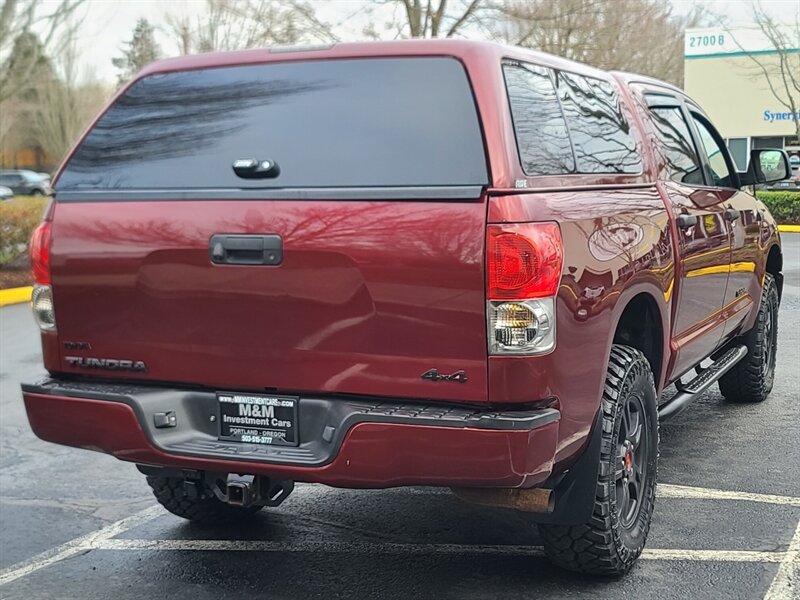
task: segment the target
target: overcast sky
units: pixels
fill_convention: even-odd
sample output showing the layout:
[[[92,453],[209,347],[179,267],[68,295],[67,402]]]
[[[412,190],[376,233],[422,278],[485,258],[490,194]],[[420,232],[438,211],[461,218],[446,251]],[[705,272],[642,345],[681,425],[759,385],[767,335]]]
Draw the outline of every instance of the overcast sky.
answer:
[[[140,17],[146,18],[157,28],[164,26],[166,14],[187,15],[202,14],[205,0],[87,0],[81,11],[84,20],[78,49],[87,73],[93,73],[95,77],[112,82],[116,77],[116,69],[112,66],[111,59],[119,54],[124,42],[130,38],[133,27]],[[361,16],[364,0],[310,0],[322,20],[335,25],[337,35],[344,40],[355,40],[363,38],[361,31],[367,21]],[[727,15],[730,25],[743,25],[752,21],[749,14],[750,0],[707,0],[702,3],[716,14]],[[777,18],[785,15],[790,22],[797,9],[797,0],[762,0],[762,5]],[[173,55],[178,52],[173,41],[163,33],[159,31],[158,40],[165,55]],[[682,13],[690,11],[696,2],[692,0],[671,0],[676,12]],[[393,8],[381,7],[383,14],[373,15],[380,21],[391,19]],[[45,0],[45,3],[59,0]]]

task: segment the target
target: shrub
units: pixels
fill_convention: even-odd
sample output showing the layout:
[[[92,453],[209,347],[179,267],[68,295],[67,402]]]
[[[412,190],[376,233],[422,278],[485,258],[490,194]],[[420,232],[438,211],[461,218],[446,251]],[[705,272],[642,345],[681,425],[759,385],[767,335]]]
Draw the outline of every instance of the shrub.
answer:
[[[781,224],[800,224],[800,191],[757,191],[756,196],[766,204],[774,218]]]
[[[14,199],[0,202],[0,269],[14,266],[27,252],[27,246],[33,231],[41,220],[48,198],[44,197],[15,197]]]

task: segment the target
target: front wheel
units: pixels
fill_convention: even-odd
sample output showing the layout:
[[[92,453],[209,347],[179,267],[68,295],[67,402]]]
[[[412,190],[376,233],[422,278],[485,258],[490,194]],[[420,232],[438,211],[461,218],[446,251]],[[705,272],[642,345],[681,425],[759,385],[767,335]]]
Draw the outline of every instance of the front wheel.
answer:
[[[539,526],[545,552],[554,563],[569,570],[590,574],[619,576],[628,572],[643,550],[649,530],[654,507],[658,456],[658,420],[656,390],[650,364],[641,352],[628,346],[614,345],[611,352],[602,400],[601,441],[600,463],[593,514],[589,522],[573,526],[543,524]]]
[[[773,388],[776,360],[779,298],[774,277],[768,273],[765,274],[761,300],[755,325],[743,338],[742,342],[747,346],[748,354],[720,379],[718,384],[721,393],[729,402],[755,403],[764,401]]]

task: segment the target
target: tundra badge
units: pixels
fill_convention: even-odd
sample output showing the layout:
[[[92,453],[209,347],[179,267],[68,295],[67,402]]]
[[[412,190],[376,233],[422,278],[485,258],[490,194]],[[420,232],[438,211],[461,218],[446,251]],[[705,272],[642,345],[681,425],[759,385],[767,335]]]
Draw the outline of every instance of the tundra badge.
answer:
[[[145,372],[147,369],[145,363],[140,360],[114,359],[103,358],[66,356],[65,359],[71,367],[77,367],[89,369],[96,369],[118,371],[124,371]]]

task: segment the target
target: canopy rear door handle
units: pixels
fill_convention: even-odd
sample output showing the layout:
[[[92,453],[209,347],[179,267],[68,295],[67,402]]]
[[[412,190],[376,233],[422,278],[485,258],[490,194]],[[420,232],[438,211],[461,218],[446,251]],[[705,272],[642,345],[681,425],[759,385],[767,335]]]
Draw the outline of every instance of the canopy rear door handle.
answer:
[[[211,237],[209,247],[210,258],[213,263],[224,265],[263,265],[274,266],[282,263],[282,238],[276,235],[216,234]]]
[[[247,159],[238,159],[233,163],[232,168],[237,176],[244,179],[253,179],[274,178],[280,175],[280,168],[277,163],[271,160]]]

